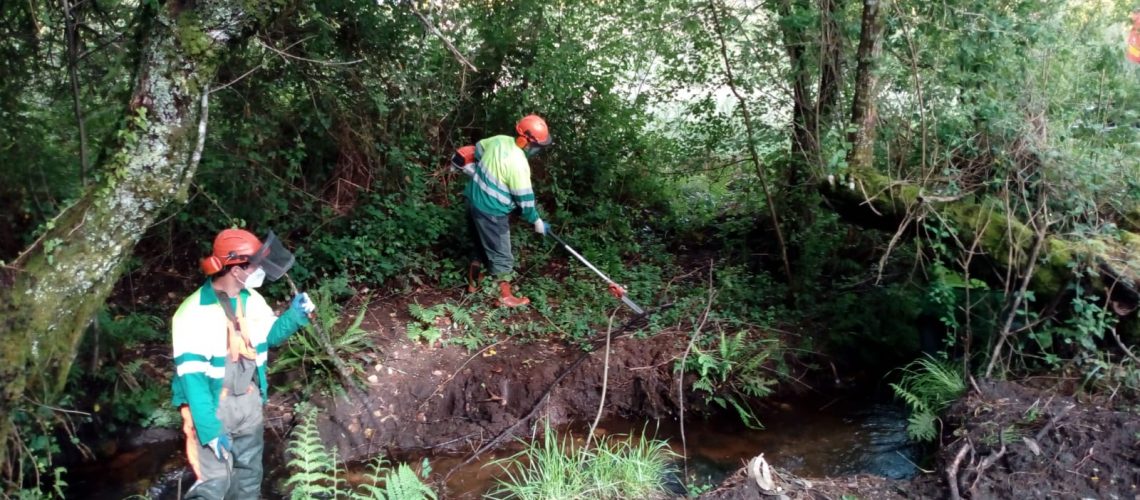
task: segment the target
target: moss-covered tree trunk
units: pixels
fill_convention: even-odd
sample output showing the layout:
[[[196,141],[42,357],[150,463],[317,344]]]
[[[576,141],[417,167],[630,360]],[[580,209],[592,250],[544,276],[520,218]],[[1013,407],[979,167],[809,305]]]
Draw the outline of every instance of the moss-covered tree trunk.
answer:
[[[932,195],[910,182],[893,179],[869,168],[854,171],[854,190],[842,185],[822,184],[823,193],[837,213],[849,221],[865,227],[894,231],[902,224],[948,223],[957,229],[959,240],[968,247],[976,238],[979,256],[974,263],[991,265],[1000,270],[1008,269],[1025,270],[1036,240],[1033,227],[1008,212],[999,198],[970,196],[951,198]],[[1134,257],[1140,254],[1140,234],[1120,229],[1116,235],[1087,239],[1069,239],[1056,235],[1047,235],[1034,266],[1030,287],[1039,298],[1054,297],[1064,292],[1066,285],[1076,278],[1078,272],[1092,280],[1091,285],[1102,293],[1111,290],[1113,300],[1119,302],[1120,310],[1131,311],[1140,299],[1140,262]]]
[[[167,1],[147,16],[134,88],[118,145],[95,170],[101,179],[54,219],[46,233],[26,254],[11,286],[0,291],[0,376],[0,464],[18,450],[10,449],[14,414],[27,399],[49,402],[60,393],[75,356],[78,343],[95,311],[103,304],[121,272],[122,264],[158,213],[173,200],[181,199],[195,170],[205,129],[206,96],[222,55],[245,31],[251,18],[242,0],[202,0],[195,2]]]

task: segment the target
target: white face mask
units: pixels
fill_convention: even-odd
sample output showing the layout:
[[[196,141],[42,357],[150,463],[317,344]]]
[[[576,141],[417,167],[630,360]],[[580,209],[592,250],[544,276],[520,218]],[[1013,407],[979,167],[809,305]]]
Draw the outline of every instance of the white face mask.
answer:
[[[254,289],[260,287],[263,283],[267,273],[259,266],[255,271],[247,275],[246,279],[242,283],[246,289]]]

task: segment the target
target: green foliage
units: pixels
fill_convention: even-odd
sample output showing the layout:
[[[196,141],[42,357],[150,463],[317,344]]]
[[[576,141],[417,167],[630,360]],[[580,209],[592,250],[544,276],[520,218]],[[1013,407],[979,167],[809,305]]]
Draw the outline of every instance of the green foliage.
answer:
[[[890,384],[896,395],[905,402],[911,411],[907,431],[911,438],[918,441],[932,441],[938,437],[938,414],[963,393],[966,388],[964,379],[958,368],[945,361],[941,361],[931,356],[927,356],[914,361],[902,369],[902,375],[899,382]]]
[[[382,457],[377,457],[370,466],[370,471],[364,476],[367,482],[359,486],[352,498],[369,498],[379,500],[408,500],[437,499],[436,494],[423,481],[430,473],[431,469],[426,457],[423,461],[419,475],[406,464],[399,464],[396,468],[387,467],[386,462]],[[383,487],[376,486],[383,483]]]
[[[405,463],[390,468],[382,456],[373,460],[364,476],[365,482],[354,487],[343,478],[343,471],[337,463],[335,449],[329,450],[321,439],[316,422],[316,408],[307,403],[301,403],[294,409],[301,420],[290,440],[287,451],[290,456],[288,465],[293,472],[285,484],[290,490],[290,498],[297,499],[321,498],[359,500],[410,500],[437,499],[436,495],[423,481],[431,471],[426,458],[422,465],[422,475],[418,475]]]
[[[671,461],[675,456],[669,449],[666,442],[648,438],[643,432],[641,436],[623,439],[607,436],[599,439],[593,448],[575,447],[571,437],[559,438],[548,423],[544,422],[543,438],[526,444],[526,448],[515,455],[491,462],[506,471],[506,479],[500,481],[500,488],[489,496],[493,498],[516,499],[632,498],[665,498],[664,479],[672,470]]]
[[[361,327],[370,301],[364,300],[356,314],[350,320],[342,317],[342,307],[336,299],[352,293],[345,277],[323,280],[314,291],[308,292],[316,307],[316,317],[311,320],[328,334],[333,353],[351,369],[361,371],[360,363],[355,354],[372,349],[371,333]],[[311,325],[293,335],[281,349],[279,356],[270,367],[274,374],[296,369],[301,370],[310,387],[336,389],[341,383],[335,362],[322,342],[315,326]]]
[[[33,499],[66,498],[67,483],[64,477],[67,469],[56,462],[65,444],[69,444],[86,456],[92,456],[90,451],[79,439],[75,433],[76,423],[70,415],[39,404],[30,404],[16,409],[10,417],[17,433],[16,447],[4,465],[11,468],[0,481],[0,496]],[[70,398],[65,396],[64,404],[71,404]]]
[[[343,221],[344,229],[335,228],[321,235],[310,248],[315,267],[331,271],[342,269],[363,282],[379,283],[401,275],[405,284],[409,283],[410,275],[436,277],[446,270],[454,270],[456,266],[446,266],[430,251],[444,236],[456,233],[461,227],[460,211],[445,209],[438,205],[421,203],[413,197],[425,195],[414,193],[371,196],[359,206],[351,219]]]
[[[699,377],[693,382],[692,389],[704,392],[706,403],[715,403],[723,409],[732,408],[747,426],[762,429],[762,425],[749,405],[749,401],[761,398],[770,394],[777,380],[773,378],[765,365],[782,356],[779,340],[774,338],[756,338],[746,330],[742,330],[733,335],[728,335],[722,332],[712,345],[695,346],[682,369],[693,372]]]
[[[501,316],[507,312],[500,308],[489,309],[481,306],[473,306],[467,307],[450,301],[427,307],[414,303],[409,304],[409,312],[414,320],[407,324],[407,337],[414,342],[424,341],[430,346],[440,341],[465,347],[469,351],[475,351],[490,343],[491,339],[486,333],[494,334],[502,330]]]
[[[288,466],[295,471],[285,483],[290,490],[290,498],[297,500],[318,497],[335,497],[337,492],[344,488],[344,480],[338,477],[339,470],[334,451],[327,450],[321,438],[316,423],[316,408],[308,404],[300,403],[295,410],[301,419],[301,423],[295,427],[287,449],[290,456]]]
[[[15,490],[9,495],[5,497],[15,500],[43,500],[66,499],[67,482],[62,478],[67,469],[61,467],[56,467],[51,471],[52,475],[49,482],[50,488],[46,490],[39,487],[32,488],[24,487]]]
[[[159,317],[144,313],[113,315],[109,309],[102,309],[80,346],[78,360],[72,367],[68,381],[68,390],[76,390],[78,395],[72,401],[92,409],[103,430],[113,432],[138,426],[175,428],[180,424],[180,420],[169,404],[170,396],[169,369],[153,358],[154,344],[167,341],[168,336],[166,322]],[[161,352],[169,352],[167,346]]]
[[[1121,30],[1131,5],[1121,1],[1078,3],[1035,0],[900,1],[885,17],[875,168],[933,201],[915,208],[919,242],[891,241],[891,234],[852,230],[813,193],[829,174],[858,180],[847,161],[850,128],[843,97],[833,109],[815,105],[811,132],[820,145],[806,160],[788,153],[792,97],[813,101],[826,52],[825,15],[814,2],[724,5],[728,60],[759,129],[751,144],[743,132],[741,108],[724,97],[724,66],[702,1],[585,2],[569,7],[531,0],[434,5],[426,14],[478,69],[469,73],[413,12],[396,4],[334,0],[256,8],[258,43],[237,44],[217,75],[203,157],[183,205],[174,205],[148,233],[127,266],[132,284],[191,274],[216,230],[239,221],[274,230],[296,249],[298,279],[340,276],[330,290],[316,292],[318,318],[346,362],[368,346],[360,312],[340,322],[344,287],[409,290],[460,283],[469,240],[463,232],[462,179],[440,168],[455,147],[511,130],[519,115],[537,111],[549,120],[557,144],[530,162],[543,218],[643,305],[672,303],[675,307],[651,316],[642,334],[692,322],[714,289],[713,320],[732,333],[793,324],[812,325],[802,342],[848,353],[852,362],[877,363],[915,351],[913,325],[920,312],[932,312],[949,328],[949,338],[999,330],[1008,298],[992,293],[1002,276],[966,276],[957,268],[973,236],[939,223],[940,197],[1010,203],[1010,216],[1024,218],[1035,205],[1049,203],[1052,232],[1074,238],[1112,234],[1127,224],[1140,200],[1136,119],[1140,80],[1120,63]],[[54,225],[54,216],[93,183],[116,179],[123,156],[107,146],[138,141],[150,125],[147,105],[124,115],[135,79],[139,29],[153,12],[132,2],[103,1],[74,5],[81,20],[78,96],[72,96],[63,17],[53,3],[5,4],[0,15],[0,161],[0,261],[18,267],[20,251]],[[524,312],[453,302],[423,307],[408,327],[410,338],[478,349],[507,334],[519,340],[560,336],[572,342],[595,336],[618,306],[598,279],[559,249],[515,224],[521,290],[534,301]],[[98,346],[89,335],[71,376],[73,392],[96,380],[103,428],[177,423],[165,405],[167,368],[146,365],[137,346],[164,344],[162,313],[101,318]],[[1115,322],[1095,297],[1080,289],[1057,324],[1039,320],[1043,303],[1030,290],[1016,314],[1018,325],[1036,325],[1014,340],[1024,369],[1053,368],[1075,359],[1091,383],[1139,385],[1136,367],[1104,349]],[[749,415],[741,401],[764,394],[772,377],[762,363],[781,364],[775,346],[741,333],[704,337],[688,364],[709,402]],[[306,382],[333,386],[336,373],[324,349],[309,330],[293,337],[273,365],[275,370],[302,370]],[[774,207],[786,228],[796,283],[784,283],[769,218]],[[838,11],[840,61],[853,61],[857,8]],[[90,160],[81,171],[75,101],[82,107]],[[201,32],[180,30],[179,39],[191,52],[205,52]],[[52,237],[41,244],[49,258],[68,243]],[[775,208],[760,190],[760,176],[770,179]],[[835,92],[851,96],[850,70]],[[760,169],[744,156],[751,145],[759,151]],[[806,96],[788,95],[806,81]],[[716,270],[706,284],[704,265]]]

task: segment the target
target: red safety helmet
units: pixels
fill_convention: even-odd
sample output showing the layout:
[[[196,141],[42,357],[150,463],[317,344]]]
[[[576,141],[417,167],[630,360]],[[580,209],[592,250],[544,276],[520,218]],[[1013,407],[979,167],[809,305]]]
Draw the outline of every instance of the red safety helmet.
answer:
[[[532,143],[541,146],[548,146],[553,142],[546,123],[541,117],[532,114],[524,117],[517,123],[516,130],[519,136],[516,142],[521,148],[525,148],[527,144]]]
[[[201,260],[200,267],[206,275],[214,275],[229,265],[242,264],[248,262],[251,256],[261,249],[262,243],[256,236],[248,231],[240,229],[225,229],[218,234],[213,243],[212,255]]]

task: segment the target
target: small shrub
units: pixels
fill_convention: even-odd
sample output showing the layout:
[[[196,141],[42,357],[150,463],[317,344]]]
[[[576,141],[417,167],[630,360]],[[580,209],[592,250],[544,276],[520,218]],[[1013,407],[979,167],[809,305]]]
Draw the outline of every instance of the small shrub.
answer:
[[[937,422],[939,413],[966,391],[966,386],[962,375],[950,363],[928,356],[914,361],[902,369],[903,373],[900,382],[890,384],[897,397],[903,400],[911,410],[907,432],[912,439],[919,441],[932,441],[938,436]]]
[[[321,439],[316,423],[316,408],[309,404],[301,402],[295,409],[301,420],[288,445],[289,467],[295,471],[285,483],[290,489],[290,499],[322,498],[360,500],[410,500],[437,499],[436,495],[420,478],[426,478],[430,471],[429,463],[424,459],[421,475],[417,475],[406,463],[389,468],[383,457],[377,457],[370,465],[370,471],[364,475],[365,483],[354,487],[341,477],[341,470],[336,460],[336,449],[328,450]]]
[[[335,498],[338,490],[343,488],[343,480],[339,478],[339,472],[334,451],[328,450],[321,439],[316,423],[316,409],[311,405],[302,402],[296,408],[296,412],[301,418],[301,422],[294,430],[294,434],[288,445],[289,467],[295,471],[285,483],[291,489],[290,498],[297,500],[318,497]]]
[[[328,334],[333,352],[350,368],[356,371],[362,370],[353,354],[372,348],[371,332],[361,328],[367,309],[367,300],[361,307],[351,322],[341,325],[342,308],[334,299],[338,290],[347,285],[341,279],[325,280],[309,295],[317,306],[316,317],[311,320]],[[272,370],[277,373],[297,368],[302,369],[305,377],[310,384],[320,388],[338,388],[340,381],[335,363],[322,342],[314,326],[310,325],[290,338],[283,347],[280,356],[272,365]]]
[[[704,392],[706,403],[714,403],[724,409],[733,409],[747,426],[755,428],[763,427],[748,404],[748,400],[767,396],[776,382],[769,374],[764,364],[770,360],[779,359],[779,343],[778,339],[750,339],[748,331],[742,330],[734,335],[727,335],[722,332],[719,338],[714,338],[715,345],[695,347],[682,368],[697,374],[698,378],[693,384],[693,388]]]
[[[364,475],[367,482],[359,486],[353,498],[368,498],[382,500],[406,500],[437,499],[435,493],[422,481],[421,477],[426,479],[430,472],[430,465],[425,457],[422,466],[422,472],[418,475],[406,464],[400,464],[394,468],[387,467],[383,457],[377,457],[370,466],[371,471]],[[382,483],[383,487],[375,486]]]

